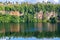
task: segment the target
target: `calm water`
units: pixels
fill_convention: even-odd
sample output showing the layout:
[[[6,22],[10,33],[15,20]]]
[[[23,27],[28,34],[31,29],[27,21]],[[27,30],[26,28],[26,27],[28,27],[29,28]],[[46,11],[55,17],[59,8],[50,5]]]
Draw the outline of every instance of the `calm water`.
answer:
[[[54,23],[56,24],[48,23],[0,23],[0,40],[60,40],[60,23]]]

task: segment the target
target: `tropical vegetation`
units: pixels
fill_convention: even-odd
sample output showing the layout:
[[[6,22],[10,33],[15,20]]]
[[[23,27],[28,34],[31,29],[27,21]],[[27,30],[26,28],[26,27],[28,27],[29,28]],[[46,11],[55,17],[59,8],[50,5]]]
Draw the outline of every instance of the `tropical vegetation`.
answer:
[[[6,14],[4,15],[0,14],[0,22],[8,22],[6,23],[11,22],[47,22],[47,20],[46,19],[38,20],[40,19],[36,19],[35,20],[34,15],[42,10],[45,15],[47,11],[49,12],[53,11],[57,13],[58,15],[58,16],[53,19],[56,20],[57,20],[57,17],[59,18],[60,16],[60,4],[56,4],[46,3],[48,4],[44,3],[38,3],[34,4],[22,3],[23,4],[11,5],[13,4],[9,5],[4,5],[0,6],[0,11],[4,11],[2,10],[9,11],[18,11],[24,13],[24,15],[23,16],[19,16],[18,18],[18,16],[14,16]]]

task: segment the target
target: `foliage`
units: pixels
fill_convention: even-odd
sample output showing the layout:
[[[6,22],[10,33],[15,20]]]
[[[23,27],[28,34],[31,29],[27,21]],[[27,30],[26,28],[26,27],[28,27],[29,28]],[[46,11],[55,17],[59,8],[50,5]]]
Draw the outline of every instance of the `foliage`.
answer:
[[[40,20],[36,19],[34,19],[34,15],[42,10],[45,15],[48,10],[48,12],[55,11],[60,17],[60,4],[56,4],[46,3],[48,4],[41,3],[31,4],[25,3],[21,3],[23,4],[15,5],[10,5],[12,6],[6,5],[4,6],[0,6],[0,10],[11,11],[18,11],[24,13],[24,15],[19,17],[17,16],[12,16],[4,15],[3,18],[1,14],[0,18],[0,22],[37,22],[37,21],[42,22]],[[46,22],[46,20],[43,20],[43,22]],[[6,18],[6,19],[5,20],[5,18]],[[10,19],[9,20],[9,18],[10,18]],[[19,20],[20,21],[18,21],[18,20]]]

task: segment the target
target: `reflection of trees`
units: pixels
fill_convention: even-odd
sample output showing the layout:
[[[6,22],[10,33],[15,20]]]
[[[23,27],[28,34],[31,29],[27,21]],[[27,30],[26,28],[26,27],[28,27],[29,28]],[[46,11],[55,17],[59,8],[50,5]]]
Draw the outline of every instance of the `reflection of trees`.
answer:
[[[46,37],[47,38],[60,37],[60,32],[41,32],[41,33],[37,31],[35,32],[14,32],[10,33],[9,31],[7,34],[7,32],[4,34],[0,33],[0,37],[5,36],[12,37],[10,36],[17,37],[32,37],[33,36],[38,38],[42,38]]]
[[[7,36],[12,37],[10,36],[19,37],[32,37],[33,36],[38,38],[42,38],[47,37],[47,38],[54,37],[60,37],[60,30],[59,32],[60,28],[59,27],[60,23],[58,23],[57,27],[56,24],[44,23],[34,23],[36,24],[32,23],[30,23],[27,25],[26,23],[22,23],[20,24],[5,24],[4,23],[5,33],[0,33],[0,37],[5,36]],[[2,25],[4,24],[1,25],[0,24],[0,28]],[[3,30],[2,27],[1,29]]]
[[[35,31],[35,28],[34,23],[25,23],[24,27],[24,31],[27,32],[33,31],[31,32]]]
[[[24,27],[25,29],[24,24],[26,23],[20,23],[20,32],[24,32]]]
[[[57,23],[57,30],[60,31],[60,23]]]

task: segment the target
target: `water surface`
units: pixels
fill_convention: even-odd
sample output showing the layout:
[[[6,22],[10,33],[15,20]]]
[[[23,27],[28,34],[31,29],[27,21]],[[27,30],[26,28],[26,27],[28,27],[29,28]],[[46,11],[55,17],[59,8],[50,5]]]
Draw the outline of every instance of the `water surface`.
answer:
[[[53,23],[55,24],[49,23],[0,23],[0,40],[60,40],[60,23]]]

